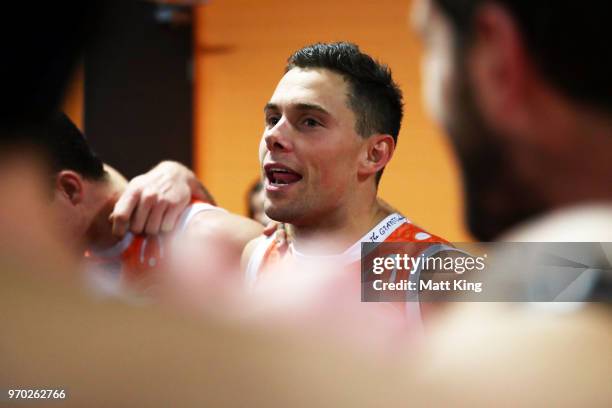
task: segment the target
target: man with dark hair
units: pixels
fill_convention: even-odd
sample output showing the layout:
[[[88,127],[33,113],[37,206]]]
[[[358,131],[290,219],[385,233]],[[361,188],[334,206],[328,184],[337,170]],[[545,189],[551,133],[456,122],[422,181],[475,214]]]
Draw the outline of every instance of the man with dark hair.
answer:
[[[438,121],[445,127],[459,159],[465,188],[467,220],[471,232],[480,240],[538,241],[551,242],[609,242],[612,238],[612,160],[612,89],[609,72],[612,67],[612,57],[603,30],[608,24],[602,3],[597,2],[579,7],[567,1],[470,1],[425,0],[417,3],[413,20],[425,43],[425,85],[429,107]],[[582,299],[609,298],[612,291],[612,277],[601,267],[610,261],[602,246],[588,254],[576,248],[576,254],[564,253],[560,256],[583,265],[594,274],[581,274],[572,285],[581,288]]]
[[[40,135],[38,142],[47,154],[46,156],[51,169],[54,173],[58,173],[62,170],[72,170],[79,173],[83,178],[95,181],[99,181],[107,177],[102,160],[93,152],[84,136],[74,123],[63,113],[57,113],[42,125]]]
[[[39,138],[40,144],[50,161],[50,170],[53,177],[53,194],[52,207],[58,218],[57,224],[63,232],[65,242],[71,242],[77,253],[86,253],[89,260],[124,281],[137,284],[152,271],[160,267],[166,260],[171,242],[177,235],[188,236],[190,240],[196,240],[209,248],[217,248],[216,254],[228,263],[228,268],[237,267],[237,261],[246,243],[261,232],[261,226],[245,218],[230,214],[220,208],[200,200],[195,200],[185,209],[181,208],[176,226],[170,235],[134,234],[130,232],[120,237],[113,233],[113,226],[109,218],[117,201],[126,188],[127,182],[118,172],[107,166],[95,155],[78,129],[63,113],[54,116],[41,127]],[[149,217],[155,217],[158,211],[154,209]],[[166,173],[174,170],[166,169]]]
[[[467,222],[474,236],[483,241],[499,239],[523,222],[532,221],[531,228],[537,227],[540,232],[534,235],[522,233],[504,237],[516,240],[606,241],[612,228],[612,191],[610,184],[612,177],[612,85],[611,81],[612,57],[604,27],[609,27],[606,3],[594,2],[580,6],[568,1],[545,1],[426,0],[418,2],[413,17],[425,45],[424,74],[428,106],[436,119],[445,127],[459,157],[466,193]]]
[[[395,149],[402,117],[402,94],[390,75],[390,70],[359,50],[355,44],[343,42],[308,46],[297,51],[289,58],[285,73],[264,110],[266,127],[259,147],[265,191],[264,209],[269,218],[286,224],[292,239],[288,249],[291,258],[308,262],[319,259],[335,259],[339,265],[351,267],[352,272],[358,271],[362,242],[415,242],[414,246],[407,246],[407,252],[416,256],[444,241],[420,229],[377,198],[378,182]],[[248,245],[243,256],[248,281],[253,284],[285,253],[273,237],[261,237]],[[359,282],[359,272],[346,275]],[[355,294],[355,302],[359,302],[359,294]],[[415,301],[407,306],[419,306]]]
[[[300,49],[290,57],[285,71],[286,73],[295,68],[306,69],[326,69],[342,76],[348,85],[347,104],[355,116],[355,130],[360,137],[367,138],[375,134],[386,134],[391,136],[396,146],[403,115],[402,93],[391,77],[391,71],[385,66],[378,63],[368,55],[361,53],[356,45],[348,43],[334,43],[330,44],[316,44]],[[376,182],[379,183],[384,167],[376,175]]]
[[[612,232],[612,50],[609,45],[609,3],[599,1],[573,2],[565,0],[417,0],[413,12],[413,24],[423,40],[425,55],[423,62],[426,102],[435,119],[444,127],[459,159],[464,185],[468,226],[475,237],[482,241],[596,243],[574,260],[567,254],[549,253],[544,263],[553,280],[570,271],[596,272],[587,280],[584,273],[571,283],[582,293],[578,300],[611,300],[612,276],[610,267]],[[434,384],[453,383],[460,377],[470,378],[455,387],[460,391],[448,398],[457,401],[482,401],[483,405],[497,404],[502,398],[506,405],[531,406],[557,399],[563,404],[594,405],[610,403],[611,389],[598,380],[610,377],[611,349],[599,340],[610,339],[610,309],[594,302],[497,305],[497,311],[478,314],[485,304],[471,305],[457,314],[458,330],[473,336],[471,341],[448,334],[449,353],[438,358],[442,363]],[[512,286],[522,270],[534,276],[538,271],[524,266],[510,271],[505,277],[505,286]],[[526,284],[530,293],[548,287],[545,279]],[[548,329],[558,324],[564,333],[551,334]],[[451,355],[460,356],[462,363],[456,365]],[[528,393],[522,392],[531,384],[539,384]],[[467,377],[448,367],[460,367]],[[563,312],[551,317],[551,309]],[[478,325],[477,330],[470,330],[470,324]]]

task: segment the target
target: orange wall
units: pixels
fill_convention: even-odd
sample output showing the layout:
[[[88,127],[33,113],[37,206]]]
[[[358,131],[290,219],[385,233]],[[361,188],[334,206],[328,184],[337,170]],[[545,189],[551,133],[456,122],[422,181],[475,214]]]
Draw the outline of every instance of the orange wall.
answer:
[[[385,0],[356,2],[344,0],[279,1],[214,0],[196,10],[195,81],[195,160],[197,172],[224,207],[240,213],[245,213],[244,195],[248,185],[258,176],[257,148],[263,127],[262,110],[281,76],[286,59],[293,51],[309,43],[344,40],[357,43],[362,49],[390,66],[405,96],[405,117],[395,156],[382,178],[380,195],[407,215],[410,219],[435,233],[455,241],[468,239],[461,222],[461,200],[458,179],[452,156],[440,132],[426,116],[421,103],[419,45],[408,25],[409,1]]]
[[[72,75],[72,77],[66,88],[61,108],[81,130],[83,129],[84,113],[83,115],[84,105],[84,71],[83,66],[81,63]]]

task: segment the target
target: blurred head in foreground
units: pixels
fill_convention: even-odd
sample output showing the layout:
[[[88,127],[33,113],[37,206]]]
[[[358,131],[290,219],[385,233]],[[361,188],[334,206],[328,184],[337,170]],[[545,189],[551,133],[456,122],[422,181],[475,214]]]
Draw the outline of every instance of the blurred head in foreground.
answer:
[[[265,127],[260,146],[260,157],[266,194],[264,205],[266,214],[271,218],[298,226],[337,222],[352,206],[374,203],[378,182],[385,166],[391,158],[396,144],[402,117],[402,95],[391,76],[390,70],[359,50],[356,45],[348,43],[313,44],[297,51],[289,58],[285,73],[265,108]]]
[[[445,128],[458,155],[465,185],[467,218],[470,230],[480,240],[491,240],[519,222],[557,208],[593,201],[611,201],[612,191],[609,186],[612,175],[612,92],[612,53],[608,44],[609,27],[606,3],[591,1],[578,7],[571,1],[481,0],[418,0],[413,11],[413,23],[425,46],[423,66],[425,97],[430,111]]]

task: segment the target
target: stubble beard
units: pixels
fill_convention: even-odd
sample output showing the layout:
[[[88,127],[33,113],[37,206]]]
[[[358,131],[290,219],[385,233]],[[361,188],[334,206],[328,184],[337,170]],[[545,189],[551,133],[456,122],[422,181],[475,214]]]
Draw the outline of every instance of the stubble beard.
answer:
[[[464,190],[465,208],[465,215],[468,227],[475,238],[481,241],[492,241],[513,226],[545,211],[547,207],[538,190],[527,180],[519,179],[512,163],[509,146],[505,145],[503,141],[512,139],[502,135],[487,125],[478,107],[461,55],[455,58],[455,74],[451,92],[449,117],[445,126],[449,135],[460,164]]]

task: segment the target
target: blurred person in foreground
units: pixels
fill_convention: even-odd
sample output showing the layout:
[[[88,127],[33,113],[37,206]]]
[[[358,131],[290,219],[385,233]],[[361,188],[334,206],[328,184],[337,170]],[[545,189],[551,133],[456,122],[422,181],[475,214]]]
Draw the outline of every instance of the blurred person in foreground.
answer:
[[[464,183],[467,223],[474,236],[481,241],[608,242],[612,239],[612,76],[612,53],[608,45],[609,31],[607,4],[593,0],[577,6],[571,1],[471,0],[417,0],[413,8],[412,21],[424,44],[423,68],[425,99],[434,118],[444,127],[458,157]],[[421,381],[443,381],[471,372],[469,380],[456,382],[456,389],[442,392],[455,395],[460,404],[491,405],[503,401],[511,405],[535,405],[556,399],[560,405],[608,406],[612,400],[612,390],[604,383],[612,377],[612,353],[606,343],[612,339],[612,316],[609,303],[586,303],[568,308],[554,307],[553,311],[570,310],[575,313],[549,313],[552,309],[490,304],[461,304],[439,321],[439,331],[431,336],[428,347],[431,359],[422,365]],[[600,272],[582,300],[610,300],[611,268]],[[597,268],[601,258],[582,259],[588,268]]]
[[[480,241],[608,242],[612,240],[612,100],[612,53],[607,45],[607,23],[603,3],[591,2],[578,8],[570,1],[481,1],[422,0],[416,2],[412,21],[425,46],[423,65],[425,99],[434,117],[445,129],[459,159],[465,192],[467,224],[474,236]],[[610,270],[598,275],[595,291],[606,290],[610,301]],[[586,266],[594,267],[603,260],[590,258]]]

